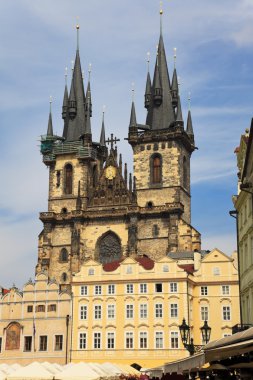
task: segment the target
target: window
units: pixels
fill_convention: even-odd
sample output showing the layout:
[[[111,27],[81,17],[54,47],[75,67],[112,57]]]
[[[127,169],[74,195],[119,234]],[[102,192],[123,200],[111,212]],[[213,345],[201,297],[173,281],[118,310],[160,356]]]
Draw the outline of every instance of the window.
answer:
[[[126,348],[128,349],[132,349],[134,344],[133,339],[133,332],[126,332]]]
[[[174,303],[170,305],[170,314],[171,318],[177,318],[178,316],[178,304],[174,304]]]
[[[129,319],[133,318],[133,306],[131,303],[130,305],[126,305],[126,318]]]
[[[94,319],[101,319],[102,308],[101,305],[95,305],[94,308]]]
[[[114,349],[115,347],[115,336],[114,332],[108,332],[107,335],[107,348],[110,349]]]
[[[155,304],[155,317],[158,318],[162,318],[163,316],[163,305],[161,304]]]
[[[2,337],[0,337],[0,354],[2,351]]]
[[[99,332],[95,332],[94,335],[94,345],[93,343],[94,349],[100,349],[101,347],[101,333]]]
[[[213,275],[218,276],[220,275],[220,268],[218,267],[214,267],[213,270]]]
[[[223,306],[223,320],[231,321],[229,320],[231,320],[231,315],[230,306]]]
[[[37,305],[36,310],[36,312],[45,312],[45,305]]]
[[[156,349],[160,349],[163,348],[163,332],[155,332],[155,347]]]
[[[87,306],[85,305],[81,305],[80,308],[80,320],[86,320],[87,318]]]
[[[88,287],[85,285],[84,285],[80,287],[80,294],[83,295],[88,295]]]
[[[126,269],[126,273],[129,274],[133,273],[132,272],[132,266],[130,266],[128,265]]]
[[[155,292],[158,292],[156,293],[160,292],[159,293],[162,292],[162,283],[158,283],[156,284],[155,285]]]
[[[107,318],[110,319],[115,319],[115,305],[111,304],[107,306]]]
[[[169,272],[169,267],[166,263],[164,266],[163,264],[163,272]]]
[[[39,343],[39,351],[47,351],[47,336],[40,336]]]
[[[178,291],[178,283],[174,282],[170,283],[170,292],[173,293],[177,293]]]
[[[33,305],[28,305],[27,308],[27,312],[29,313],[33,312]]]
[[[67,274],[65,273],[66,272],[62,273],[61,277],[61,281],[64,282],[66,282],[68,278]]]
[[[230,293],[230,286],[228,285],[222,285],[222,295],[229,295]]]
[[[102,286],[100,285],[95,285],[95,293],[94,291],[95,295],[101,295],[102,293]]]
[[[71,164],[67,164],[65,167],[65,194],[72,194],[72,190],[73,176],[73,169]]]
[[[208,321],[208,306],[201,306],[201,320],[204,321]]]
[[[232,335],[228,333],[224,333],[223,335],[224,339],[226,337],[228,337]]]
[[[143,283],[144,284],[140,284],[140,293],[147,293],[147,284]]]
[[[62,262],[68,262],[68,252],[66,248],[63,248],[60,253],[59,257],[59,261]]]
[[[141,330],[140,335],[140,341],[139,346],[142,350],[143,349],[147,348],[147,332],[142,332]]]
[[[86,349],[87,341],[87,337],[86,333],[79,333],[79,349]]]
[[[115,294],[115,286],[113,283],[112,285],[108,285],[108,294]]]
[[[208,287],[206,286],[201,286],[201,296],[207,296],[208,294]]]
[[[48,305],[48,311],[51,312],[56,312],[56,304],[52,304]]]
[[[162,160],[161,156],[156,154],[151,157],[151,183],[156,184],[161,183],[162,181]]]
[[[55,351],[62,351],[63,347],[63,335],[55,335]]]
[[[88,275],[94,275],[95,272],[93,268],[90,268],[88,271]]]
[[[126,293],[129,294],[133,294],[133,284],[127,284],[126,287]]]
[[[140,304],[140,319],[146,319],[147,317],[147,304]]]
[[[154,224],[152,228],[152,233],[153,237],[155,237],[159,236],[159,226],[156,224]]]
[[[170,347],[174,349],[180,348],[179,347],[179,335],[177,331],[173,331],[171,332],[171,336]]]
[[[32,336],[25,336],[24,339],[24,351],[27,352],[31,352],[32,350]],[[1,349],[0,351],[1,353]]]

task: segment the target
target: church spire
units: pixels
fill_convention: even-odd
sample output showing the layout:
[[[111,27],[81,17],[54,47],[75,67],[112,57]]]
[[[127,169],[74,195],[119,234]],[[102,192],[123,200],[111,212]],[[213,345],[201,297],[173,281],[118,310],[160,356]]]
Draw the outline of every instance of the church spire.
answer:
[[[187,124],[186,131],[193,145],[195,145],[194,136],[192,121],[190,105],[191,97],[190,99],[190,94],[189,92],[188,101],[189,107],[188,111]]]
[[[145,108],[148,109],[150,105],[152,93],[152,88],[150,75],[149,68],[150,58],[150,54],[148,51],[147,56],[147,69],[148,67],[147,74],[146,86],[145,95]]]
[[[104,120],[105,106],[103,106],[103,109],[102,124],[100,138],[100,144],[103,148],[104,147],[106,146],[105,139],[105,127]]]
[[[181,104],[180,95],[178,95],[177,110],[176,124],[182,126],[184,125],[183,119],[182,112]]]
[[[177,107],[178,97],[178,80],[176,68],[176,48],[174,48],[174,68],[172,80],[171,91],[172,100],[172,104],[174,108]]]
[[[89,72],[88,77],[88,82],[86,94],[86,102],[87,100],[88,98],[89,100],[89,107],[90,117],[92,117],[92,106],[91,89],[90,83],[91,71],[91,62],[89,65],[88,74]],[[86,113],[87,111],[88,106],[86,103]],[[89,93],[89,98],[88,96]]]
[[[51,107],[52,103],[52,96],[50,96],[50,107],[49,118],[48,122],[47,137],[51,137],[53,136],[53,132],[52,117]]]
[[[131,113],[130,117],[129,130],[137,130],[137,125],[136,114],[134,100],[134,83],[132,86],[132,100]]]
[[[73,71],[70,92],[68,103],[68,109],[69,119],[67,122],[66,128],[64,128],[64,136],[67,141],[74,141],[78,140],[80,136],[84,133],[85,119],[85,98],[83,82],[81,66],[79,52],[79,24],[76,25],[77,37],[77,45],[75,61]]]
[[[174,112],[171,99],[170,86],[170,81],[165,51],[162,33],[162,25],[160,20],[160,35],[158,47],[156,64],[154,74],[152,88],[152,93],[151,102],[148,111],[146,122],[152,129],[167,129],[170,125],[174,124],[175,120]],[[163,13],[161,9],[160,17],[162,18]]]
[[[65,87],[63,100],[62,111],[62,118],[65,119],[66,119],[67,115],[68,107],[68,97],[67,80],[67,66],[65,69]]]

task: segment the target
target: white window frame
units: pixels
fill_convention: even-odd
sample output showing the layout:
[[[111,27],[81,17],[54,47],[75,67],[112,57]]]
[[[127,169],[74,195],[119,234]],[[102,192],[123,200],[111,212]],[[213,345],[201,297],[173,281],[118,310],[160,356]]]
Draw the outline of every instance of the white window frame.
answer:
[[[102,305],[98,304],[95,304],[94,307],[94,318],[92,319],[97,320],[101,320],[102,318]]]
[[[156,303],[155,306],[155,318],[158,319],[163,318],[163,304],[161,303]]]
[[[115,293],[115,284],[109,284],[108,287],[108,295],[114,295]]]
[[[178,310],[179,312],[178,304],[179,303],[171,303],[170,306],[170,317],[173,318],[178,318],[178,313],[179,315]],[[174,314],[176,315],[173,315]]]
[[[213,267],[213,275],[216,276],[220,276],[221,274],[220,267]]]
[[[88,309],[87,305],[80,305],[79,310],[79,320],[87,320],[88,310]]]
[[[142,294],[146,294],[147,292],[147,283],[141,283],[140,286],[140,293]]]
[[[231,306],[229,305],[223,305],[222,308],[222,320],[225,321],[230,321],[232,320],[231,315]],[[229,313],[229,318],[227,318],[228,314],[226,313]],[[223,309],[227,308],[226,309],[226,310]],[[226,316],[225,318],[223,317]]]
[[[102,286],[100,285],[95,285],[94,288],[94,295],[102,295]]]
[[[87,349],[87,341],[88,343],[87,336],[87,332],[85,332],[81,331],[80,333],[79,331],[78,338],[78,348],[79,350],[83,350]],[[85,347],[81,347],[81,342],[80,338],[81,340],[81,335],[84,335],[85,336],[84,340],[85,338]]]
[[[116,343],[115,332],[113,331],[108,331],[106,337],[106,345],[107,349],[114,350],[116,347]],[[113,336],[113,347],[109,347],[109,339],[112,339],[110,338],[109,338],[109,334],[112,334]]]
[[[222,295],[230,295],[230,286],[228,285],[222,285],[221,287],[221,291]]]
[[[64,335],[59,333],[55,334],[54,333],[53,345],[54,343],[53,350],[53,351],[60,352],[62,352],[64,349]],[[62,336],[62,348],[61,350],[57,350],[55,349],[56,343],[56,336]]]
[[[88,295],[88,286],[86,285],[81,285],[80,288],[80,294],[81,296],[85,296]]]
[[[139,334],[139,349],[143,350],[144,349],[148,349],[148,332],[146,331],[140,331]],[[145,339],[146,341],[146,346],[144,347],[140,347],[142,346],[141,341],[141,339]],[[144,337],[142,337],[142,334],[144,334]]]
[[[102,348],[102,333],[99,331],[94,331],[93,334],[93,349],[96,350],[101,350]],[[100,347],[95,347],[95,338],[96,340],[95,335],[98,334],[99,336],[99,343]],[[98,340],[98,337],[97,338]]]
[[[132,331],[126,331],[125,334],[125,349],[129,350],[130,349],[134,349],[134,332]],[[127,343],[128,335],[129,333],[132,343],[132,347],[127,347]]]
[[[169,272],[169,265],[168,264],[164,264],[162,268],[163,270],[163,272]]]
[[[112,320],[114,320],[116,317],[116,305],[114,304],[108,304],[107,307],[107,319]]]
[[[139,318],[142,319],[147,319],[148,317],[148,305],[147,303],[143,303],[139,305]]]
[[[178,283],[176,282],[171,282],[169,283],[170,289],[170,293],[178,293]]]
[[[133,319],[134,317],[134,304],[126,304],[126,310],[125,308],[126,313],[125,316],[126,314],[126,319]]]
[[[208,288],[205,284],[205,286],[201,286],[200,293],[201,296],[208,296]]]
[[[164,349],[164,332],[162,331],[155,331],[155,342],[154,342],[155,344],[154,345],[155,349]],[[158,337],[159,341],[159,345],[157,345],[157,337],[158,334],[162,336],[160,337]],[[160,347],[160,339],[162,339],[162,347]]]
[[[171,331],[170,334],[170,348],[173,349],[178,349],[180,348],[179,337],[179,332],[177,331]],[[173,347],[173,343],[172,343],[175,338],[175,342],[177,342],[176,347]],[[173,336],[174,335],[176,336]]]
[[[128,283],[127,285],[126,283],[126,294],[133,294],[134,292],[134,287],[132,283]]]

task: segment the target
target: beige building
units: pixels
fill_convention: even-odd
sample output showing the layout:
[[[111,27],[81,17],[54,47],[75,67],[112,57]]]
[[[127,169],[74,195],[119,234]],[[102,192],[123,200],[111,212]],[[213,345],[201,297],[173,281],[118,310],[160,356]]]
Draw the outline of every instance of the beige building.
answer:
[[[233,196],[234,205],[237,212],[238,234],[239,262],[240,282],[241,304],[241,309],[242,313],[241,320],[242,324],[253,324],[253,317],[252,313],[253,303],[253,215],[252,211],[253,199],[253,148],[252,144],[253,134],[253,123],[249,132],[247,129],[245,134],[241,136],[240,146],[236,149],[238,172],[238,195]]]
[[[71,296],[69,293],[60,291],[59,286],[55,281],[49,281],[48,276],[44,273],[38,273],[34,282],[31,281],[27,282],[21,291],[14,287],[7,293],[0,298],[0,363],[19,363],[23,365],[35,361],[46,361],[64,364],[69,360],[69,356],[71,337]]]
[[[212,329],[211,338],[213,340],[232,334],[232,328],[239,320],[238,272],[234,265],[234,260],[216,249],[209,253],[188,253],[183,261],[183,253],[179,264],[176,258],[164,257],[157,261],[145,257],[127,258],[122,261],[106,264],[102,264],[92,260],[88,261],[81,267],[81,271],[74,276],[72,281],[73,301],[73,318],[72,361],[106,362],[105,361],[131,364],[136,363],[144,367],[155,367],[165,362],[179,359],[188,355],[181,341],[179,327],[184,317],[191,328],[191,336],[198,345],[202,344],[200,328],[206,320]]]

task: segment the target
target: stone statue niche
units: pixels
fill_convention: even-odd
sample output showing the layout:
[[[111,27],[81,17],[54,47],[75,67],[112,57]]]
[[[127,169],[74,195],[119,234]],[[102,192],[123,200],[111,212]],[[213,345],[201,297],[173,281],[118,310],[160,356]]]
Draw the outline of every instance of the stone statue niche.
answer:
[[[100,237],[97,243],[97,254],[96,256],[97,260],[103,264],[108,263],[119,260],[122,258],[122,251],[121,244],[120,240],[116,234],[112,232],[109,232]]]

